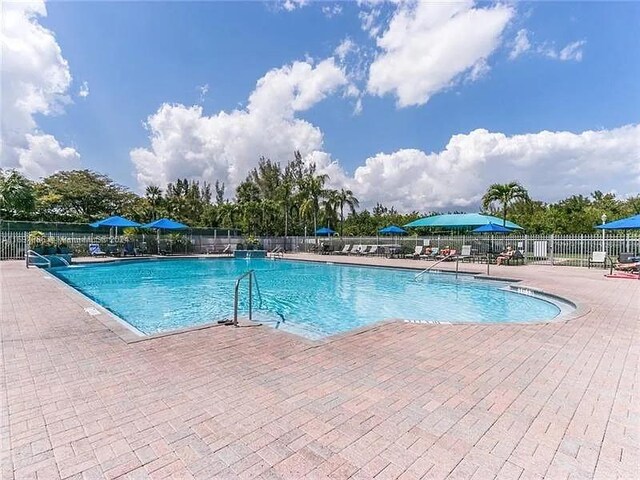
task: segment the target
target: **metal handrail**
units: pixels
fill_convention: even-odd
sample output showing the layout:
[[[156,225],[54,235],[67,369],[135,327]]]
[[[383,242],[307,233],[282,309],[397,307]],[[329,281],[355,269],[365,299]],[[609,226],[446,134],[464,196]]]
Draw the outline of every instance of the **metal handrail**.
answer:
[[[26,264],[26,268],[29,268],[29,262],[31,253],[37,257],[41,258],[46,262],[47,262],[49,268],[51,268],[52,264],[51,265],[51,260],[38,253],[33,250],[28,249],[25,255]]]
[[[428,272],[434,267],[440,263],[450,258],[455,256],[456,258],[456,275],[458,272],[458,266],[459,256],[456,251],[456,253],[454,254],[450,254],[437,261],[431,265],[427,268],[415,275],[414,280],[417,280],[426,273]]]
[[[249,270],[243,274],[236,279],[234,291],[234,317],[233,322],[234,326],[238,327],[238,315],[239,293],[239,287],[242,280],[247,277],[249,278],[249,320],[252,321],[253,297],[253,282],[255,281],[256,288],[258,295],[260,306],[262,305],[262,297],[254,270]]]

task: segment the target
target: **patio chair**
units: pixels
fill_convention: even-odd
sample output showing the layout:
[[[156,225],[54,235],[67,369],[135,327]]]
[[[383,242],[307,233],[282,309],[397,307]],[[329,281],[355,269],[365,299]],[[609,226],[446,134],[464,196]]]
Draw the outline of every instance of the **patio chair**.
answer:
[[[102,251],[99,244],[89,244],[89,252],[90,256],[105,256],[107,252]]]
[[[368,252],[365,253],[365,255],[369,255],[373,256],[375,255],[379,255],[379,246],[377,245],[373,245]]]
[[[458,257],[457,253],[457,249],[451,249],[449,252],[449,254],[445,256],[443,255],[438,256],[444,261],[454,261]]]
[[[358,255],[367,255],[368,252],[371,247],[366,245],[362,245],[361,248],[361,249],[358,253]]]
[[[424,247],[422,246],[416,245],[413,253],[404,255],[405,258],[419,259],[422,255],[422,254]]]
[[[473,257],[471,253],[471,245],[463,245],[460,254],[458,255],[458,259],[463,262],[467,260],[469,261],[473,260]]]
[[[432,247],[430,253],[422,255],[420,255],[420,259],[425,260],[435,260],[439,255],[439,248],[437,247]]]
[[[515,250],[513,254],[510,258],[507,258],[504,262],[505,265],[516,265],[519,263],[523,265],[524,265],[524,257],[523,253],[519,250]]]
[[[604,269],[605,267],[606,269],[607,257],[608,259],[607,254],[605,251],[593,251],[591,257],[588,262],[588,268],[591,268],[592,265],[602,265]]]
[[[363,245],[354,245],[354,247],[347,253],[350,255],[356,255],[360,254],[361,250],[364,248]]]
[[[349,252],[351,248],[351,244],[345,244],[341,250],[337,250],[333,252],[334,254],[343,255],[347,255]]]

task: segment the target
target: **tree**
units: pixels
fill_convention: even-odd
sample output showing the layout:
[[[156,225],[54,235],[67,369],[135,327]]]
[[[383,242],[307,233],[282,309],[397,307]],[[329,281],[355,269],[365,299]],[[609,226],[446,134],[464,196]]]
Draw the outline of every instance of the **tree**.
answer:
[[[5,173],[0,170],[0,218],[6,219],[23,220],[29,219],[35,211],[36,199],[33,183],[23,175],[14,170]]]
[[[503,226],[506,226],[506,220],[509,207],[515,203],[521,201],[528,201],[529,198],[527,190],[517,182],[511,182],[507,184],[493,184],[489,187],[482,200],[482,207],[486,210],[492,207],[494,203],[500,204],[502,213]]]
[[[321,199],[325,197],[326,193],[324,186],[329,177],[327,174],[315,174],[315,165],[312,165],[302,180],[300,188],[300,194],[301,200],[300,209],[301,215],[307,218],[310,216],[313,220],[313,226],[314,232],[317,231],[318,217]]]
[[[145,196],[149,206],[152,220],[157,220],[159,217],[158,210],[162,202],[162,191],[160,187],[153,185],[148,185],[145,190]]]
[[[356,210],[359,206],[359,200],[356,198],[351,190],[342,188],[337,192],[336,197],[337,206],[339,207],[340,215],[340,235],[342,236],[343,232],[344,218],[344,207],[347,206],[351,214],[355,214]]]
[[[70,171],[62,171],[45,178],[42,183],[37,185],[37,193],[39,201],[44,211],[44,218],[51,220],[57,218],[67,221],[89,222],[110,215],[121,214],[123,206],[130,205],[133,194],[126,188],[117,184],[107,176],[88,170],[74,170]]]

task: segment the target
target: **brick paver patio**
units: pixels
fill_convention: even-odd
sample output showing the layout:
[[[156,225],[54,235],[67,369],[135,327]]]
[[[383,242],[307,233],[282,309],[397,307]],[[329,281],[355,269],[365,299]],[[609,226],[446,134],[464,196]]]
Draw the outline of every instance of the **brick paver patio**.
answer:
[[[639,478],[640,423],[639,364],[640,281],[603,278],[603,270],[536,266],[496,268],[491,272],[525,280],[526,284],[569,297],[589,309],[588,314],[574,320],[535,325],[434,325],[394,322],[323,343],[314,343],[265,327],[242,328],[216,327],[127,344],[97,317],[84,312],[89,303],[36,268],[26,270],[21,262],[1,262],[1,462],[3,479],[83,478],[258,478],[273,479],[320,478],[460,478],[491,479]],[[363,258],[363,262],[391,262]]]

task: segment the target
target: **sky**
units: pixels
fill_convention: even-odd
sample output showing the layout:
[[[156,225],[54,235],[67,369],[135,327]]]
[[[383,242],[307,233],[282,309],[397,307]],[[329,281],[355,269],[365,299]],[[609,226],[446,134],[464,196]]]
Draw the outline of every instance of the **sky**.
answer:
[[[640,193],[640,2],[486,2],[374,1],[344,2],[287,0],[240,2],[2,2],[2,117],[0,165],[37,179],[63,169],[88,168],[102,173],[140,193],[150,184],[163,186],[179,177],[226,184],[230,195],[262,155],[285,165],[296,150],[330,177],[330,188],[351,188],[365,207],[380,202],[403,211],[458,210],[475,211],[489,183],[519,180],[534,198],[550,202],[599,190],[626,196]]]

